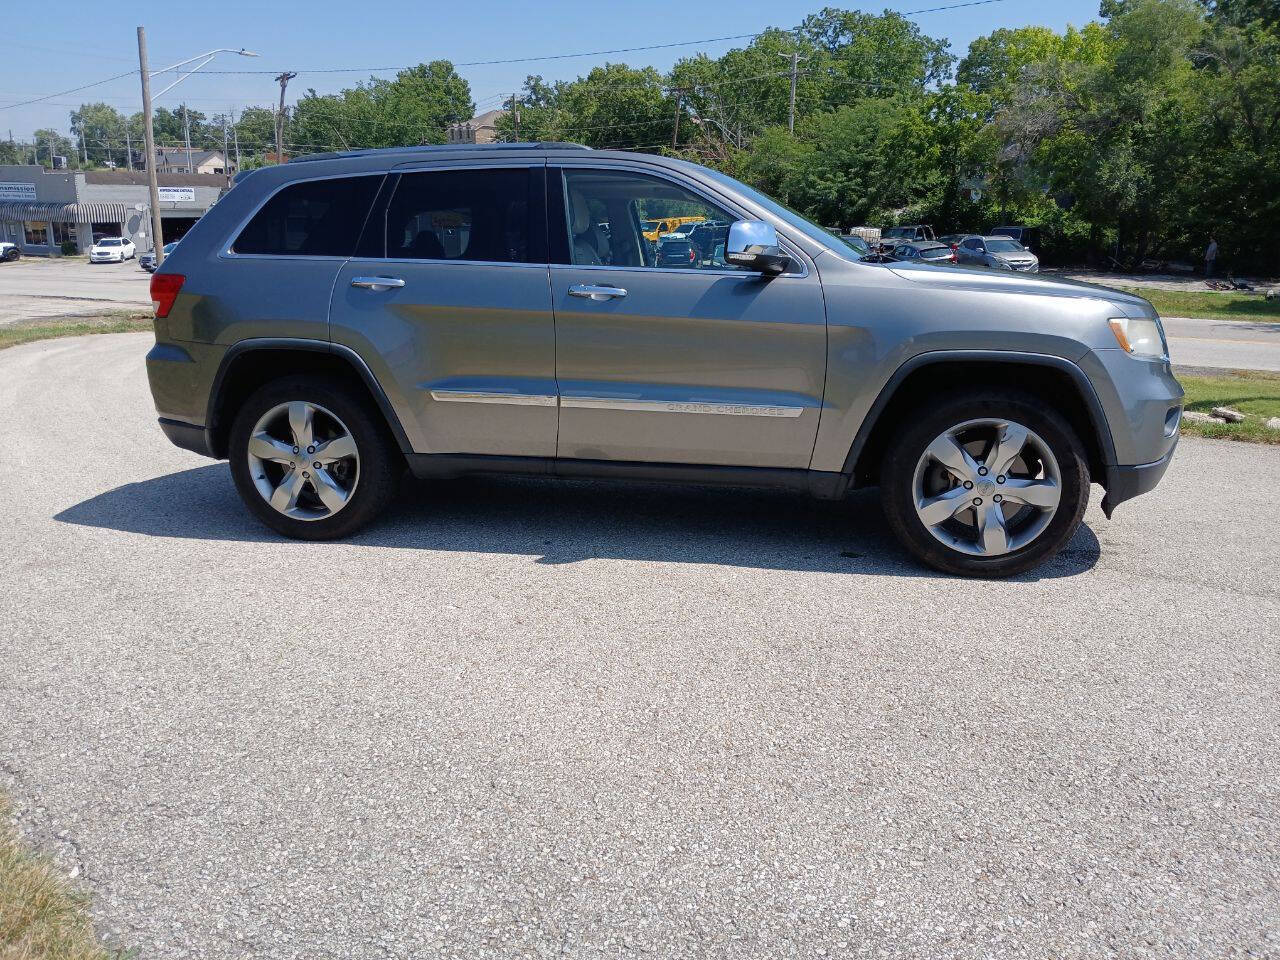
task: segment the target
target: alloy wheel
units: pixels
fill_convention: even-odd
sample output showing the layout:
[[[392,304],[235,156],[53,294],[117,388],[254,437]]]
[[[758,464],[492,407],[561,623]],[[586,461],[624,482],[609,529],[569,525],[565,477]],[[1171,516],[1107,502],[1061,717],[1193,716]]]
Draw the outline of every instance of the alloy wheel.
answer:
[[[274,406],[259,419],[250,434],[247,449],[250,475],[259,493],[277,512],[292,518],[307,521],[323,520],[335,515],[348,504],[359,480],[360,457],[352,433],[339,418],[324,407],[303,401],[292,401]]]
[[[925,448],[915,467],[912,495],[917,515],[930,534],[948,547],[980,558],[1005,555],[1028,545],[1046,529],[1058,509],[1062,494],[1062,481],[1058,463],[1046,441],[1024,425],[1007,419],[984,418],[966,421],[944,431]]]

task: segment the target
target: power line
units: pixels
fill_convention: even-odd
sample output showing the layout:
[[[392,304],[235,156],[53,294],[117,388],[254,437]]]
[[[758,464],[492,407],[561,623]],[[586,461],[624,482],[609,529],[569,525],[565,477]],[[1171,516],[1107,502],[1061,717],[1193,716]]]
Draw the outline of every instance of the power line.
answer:
[[[11,109],[45,101],[53,98],[88,89],[127,77],[135,76],[136,70],[130,70],[125,72],[100,80],[58,92],[16,103],[0,106],[0,110]]]

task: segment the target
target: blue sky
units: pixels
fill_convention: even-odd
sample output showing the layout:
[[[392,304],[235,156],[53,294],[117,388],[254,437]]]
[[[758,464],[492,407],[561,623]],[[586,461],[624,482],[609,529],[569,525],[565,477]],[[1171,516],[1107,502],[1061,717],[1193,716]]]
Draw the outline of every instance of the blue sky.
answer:
[[[308,73],[311,69],[408,65],[445,57],[456,63],[623,48],[750,33],[772,26],[788,28],[824,5],[820,0],[803,4],[786,0],[737,0],[733,3],[638,4],[577,0],[545,0],[541,3],[484,0],[459,3],[314,0],[304,5],[224,0],[208,4],[111,5],[78,1],[58,8],[54,17],[8,16],[5,69],[0,72],[0,136],[25,139],[37,128],[49,126],[67,132],[69,111],[83,102],[102,100],[127,113],[140,109],[135,32],[141,16],[147,30],[153,70],[216,47],[245,47],[261,54],[257,60],[223,55],[206,68],[265,70],[270,74],[192,76],[156,104],[173,107],[185,98],[192,108],[210,114],[248,105],[272,105],[279,91],[270,75],[284,68],[301,73],[289,86],[290,100],[310,87],[329,93],[367,77],[368,73]],[[1059,30],[1097,17],[1097,0],[998,0],[984,5],[912,16],[926,34],[948,38],[955,54],[962,56],[971,40],[1000,27],[1043,25]],[[615,55],[458,68],[470,83],[479,110],[491,109],[534,72],[550,79],[571,79],[608,60],[668,69],[676,60],[700,50],[714,56],[748,41],[734,41]],[[27,106],[9,107],[15,102],[64,90],[130,70],[133,75],[96,87]],[[885,4],[838,4],[874,12],[919,10],[955,0],[901,0]]]

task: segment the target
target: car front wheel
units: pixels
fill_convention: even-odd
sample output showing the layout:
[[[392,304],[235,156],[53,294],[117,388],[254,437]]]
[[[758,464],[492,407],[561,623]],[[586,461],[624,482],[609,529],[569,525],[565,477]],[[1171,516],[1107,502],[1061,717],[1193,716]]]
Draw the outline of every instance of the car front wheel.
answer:
[[[329,540],[349,535],[372,520],[393,497],[403,470],[403,460],[376,408],[358,390],[343,382],[314,377],[290,377],[263,386],[244,403],[232,425],[228,448],[232,474],[240,495],[251,511],[270,527],[289,537],[308,540]]]
[[[1031,569],[1054,555],[1074,534],[1087,507],[1090,477],[1084,447],[1066,420],[1029,395],[1011,390],[952,394],[917,414],[890,444],[882,467],[881,496],[890,527],[914,555],[930,566],[955,574],[992,577],[1009,576]]]

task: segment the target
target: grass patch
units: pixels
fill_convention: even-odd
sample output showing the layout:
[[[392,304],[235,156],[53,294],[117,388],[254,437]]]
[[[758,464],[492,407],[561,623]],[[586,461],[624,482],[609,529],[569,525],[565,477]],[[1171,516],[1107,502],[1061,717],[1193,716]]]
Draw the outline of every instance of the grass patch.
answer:
[[[118,311],[97,315],[41,319],[0,325],[0,349],[45,339],[94,334],[149,331],[153,329],[151,312],[142,310]]]
[[[30,852],[22,845],[11,823],[11,811],[4,798],[0,796],[0,960],[124,960],[127,954],[103,948],[97,940],[86,910],[87,901],[49,861]]]
[[[1269,429],[1265,422],[1272,417],[1280,417],[1280,374],[1241,372],[1216,377],[1178,376],[1186,392],[1185,409],[1209,413],[1213,407],[1226,406],[1246,414],[1248,418],[1242,423],[1194,423],[1183,420],[1182,431],[1187,435],[1275,444],[1280,444],[1280,431]]]
[[[1280,300],[1267,301],[1261,293],[1199,291],[1174,291],[1143,287],[1118,287],[1148,299],[1162,316],[1248,321],[1272,323],[1280,323]]]

